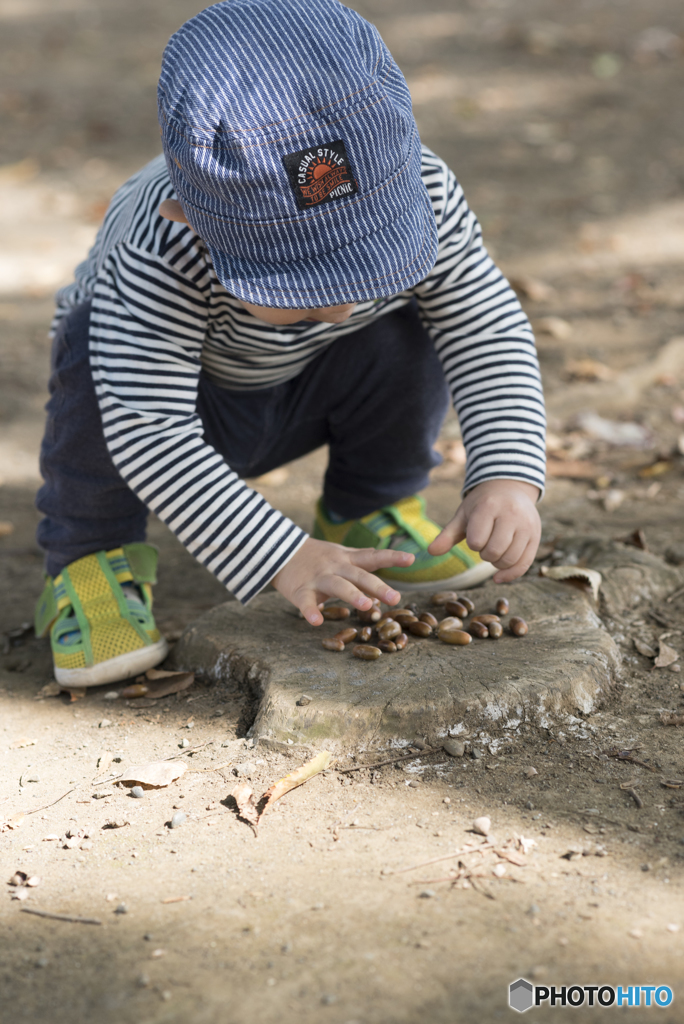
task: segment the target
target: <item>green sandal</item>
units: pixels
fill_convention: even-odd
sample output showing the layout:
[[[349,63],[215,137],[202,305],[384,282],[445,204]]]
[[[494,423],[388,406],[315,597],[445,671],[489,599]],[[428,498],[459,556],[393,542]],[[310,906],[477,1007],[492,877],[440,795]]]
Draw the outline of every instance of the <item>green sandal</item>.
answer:
[[[56,681],[65,686],[86,687],[121,681],[135,676],[160,663],[168,654],[168,645],[157,629],[152,612],[152,584],[156,583],[157,550],[145,543],[132,543],[116,549],[94,553],[72,562],[55,578],[48,577],[35,612],[35,635],[42,637],[50,633]]]
[[[381,569],[376,574],[391,583],[399,590],[418,591],[450,586],[466,589],[473,587],[494,575],[496,567],[484,561],[462,541],[442,556],[432,556],[427,552],[428,545],[441,533],[441,528],[426,516],[423,497],[413,495],[359,519],[335,523],[327,515],[322,499],[318,503],[312,537],[351,547],[401,550],[415,554],[414,563],[410,567]]]

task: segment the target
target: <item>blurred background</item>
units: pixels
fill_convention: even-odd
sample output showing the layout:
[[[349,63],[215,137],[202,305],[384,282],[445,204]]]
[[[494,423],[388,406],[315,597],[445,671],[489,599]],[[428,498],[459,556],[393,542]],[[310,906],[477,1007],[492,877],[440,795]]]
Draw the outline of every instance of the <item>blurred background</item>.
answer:
[[[417,12],[410,0],[367,0],[351,5],[376,24],[407,77],[423,141],[450,162],[482,224],[486,243],[520,294],[536,330],[549,406],[550,487],[543,508],[547,541],[569,526],[614,531],[647,525],[656,548],[672,543],[683,492],[684,336],[684,106],[681,102],[684,61],[684,12],[680,0],[429,0]],[[54,293],[88,251],[114,189],[159,151],[155,92],[162,51],[170,34],[204,5],[183,0],[0,0],[0,534],[0,553],[13,597],[27,616],[39,583],[41,560],[32,538],[37,517],[33,509],[49,354],[48,330]],[[257,482],[269,499],[308,528],[326,458],[321,451]],[[448,418],[440,444],[446,462],[436,470],[427,496],[434,516],[446,520],[457,504],[464,457],[456,421]],[[226,597],[223,590],[188,560],[191,604],[181,606],[163,584],[161,595],[170,630],[194,611]],[[152,537],[165,548],[167,566],[185,557],[162,527],[152,524]]]

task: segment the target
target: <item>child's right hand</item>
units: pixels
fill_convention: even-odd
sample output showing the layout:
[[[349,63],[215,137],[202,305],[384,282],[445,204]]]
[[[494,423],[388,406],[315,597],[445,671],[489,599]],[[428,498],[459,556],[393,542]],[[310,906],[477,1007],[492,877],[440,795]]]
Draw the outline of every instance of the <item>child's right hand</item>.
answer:
[[[278,591],[299,609],[308,622],[315,626],[321,625],[324,620],[318,606],[330,598],[338,598],[361,610],[368,610],[372,605],[371,596],[389,605],[396,605],[402,595],[373,573],[382,568],[410,566],[415,556],[402,551],[351,548],[325,541],[309,538],[290,560],[270,581]]]

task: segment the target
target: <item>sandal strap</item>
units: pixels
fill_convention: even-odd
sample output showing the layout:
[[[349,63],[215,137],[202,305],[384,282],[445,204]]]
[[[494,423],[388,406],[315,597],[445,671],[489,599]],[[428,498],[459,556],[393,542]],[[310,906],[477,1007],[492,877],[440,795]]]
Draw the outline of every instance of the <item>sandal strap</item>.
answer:
[[[46,577],[45,586],[35,610],[35,630],[38,637],[47,635],[60,613],[71,606],[88,647],[90,630],[85,605],[98,619],[104,610],[104,605],[108,605],[111,615],[124,618],[146,643],[150,641],[148,636],[132,614],[121,587],[122,583],[131,582],[140,585],[146,599],[145,604],[150,611],[152,604],[152,584],[157,583],[158,548],[145,543],[135,542],[106,552],[102,551],[72,562],[55,578]]]

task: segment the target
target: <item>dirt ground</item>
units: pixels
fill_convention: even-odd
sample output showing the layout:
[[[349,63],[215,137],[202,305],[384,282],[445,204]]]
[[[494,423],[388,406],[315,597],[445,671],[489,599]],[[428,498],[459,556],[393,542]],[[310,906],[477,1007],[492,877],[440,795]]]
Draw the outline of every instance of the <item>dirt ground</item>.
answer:
[[[661,713],[684,712],[681,677],[636,651],[633,640],[682,649],[684,598],[678,596],[608,624],[624,655],[623,677],[617,695],[586,718],[583,741],[544,729],[480,757],[431,756],[346,775],[336,765],[268,810],[256,836],[236,817],[228,794],[243,775],[259,793],[301,761],[304,752],[255,747],[245,737],[245,695],[200,684],[148,708],[94,691],[79,701],[39,695],[51,678],[49,646],[30,635],[8,635],[0,659],[2,886],[0,958],[2,1020],[119,1024],[326,1022],[341,1024],[496,1021],[509,1018],[508,984],[521,976],[539,985],[671,985],[676,998],[670,1009],[630,1009],[629,1019],[679,1021],[684,983],[684,770],[679,729],[661,724]],[[619,538],[641,529],[652,552],[684,563],[684,339],[684,115],[680,101],[684,60],[684,17],[678,0],[481,0],[423,3],[419,14],[407,0],[375,0],[354,6],[377,24],[407,75],[423,140],[450,162],[481,220],[490,249],[519,289],[537,333],[549,409],[551,466],[540,560],[563,561],[572,534]],[[30,619],[42,574],[33,505],[48,363],[51,295],[86,253],[113,189],[158,150],[154,92],[161,51],[170,33],[203,5],[186,0],[0,0],[0,347],[0,513],[1,617],[5,632]],[[161,551],[157,622],[170,638],[227,594],[156,521],[149,534]],[[257,483],[266,497],[304,527],[309,527],[326,454],[318,452]],[[182,755],[190,770],[176,783],[135,800],[128,790],[97,781],[99,759],[122,765]],[[463,473],[457,422],[448,418],[439,444],[446,458],[425,494],[432,514],[443,522],[454,512]],[[482,841],[468,830],[478,815],[490,816],[493,846],[521,864],[486,850],[459,857],[392,874]],[[18,870],[41,879],[21,901],[8,881]],[[58,921],[21,912],[30,908],[100,920],[100,925]],[[575,1009],[575,1019],[618,1019],[619,1009]],[[177,809],[188,815],[178,830],[167,826]],[[607,753],[629,749],[641,765]],[[549,1006],[534,1019],[554,1019]]]

